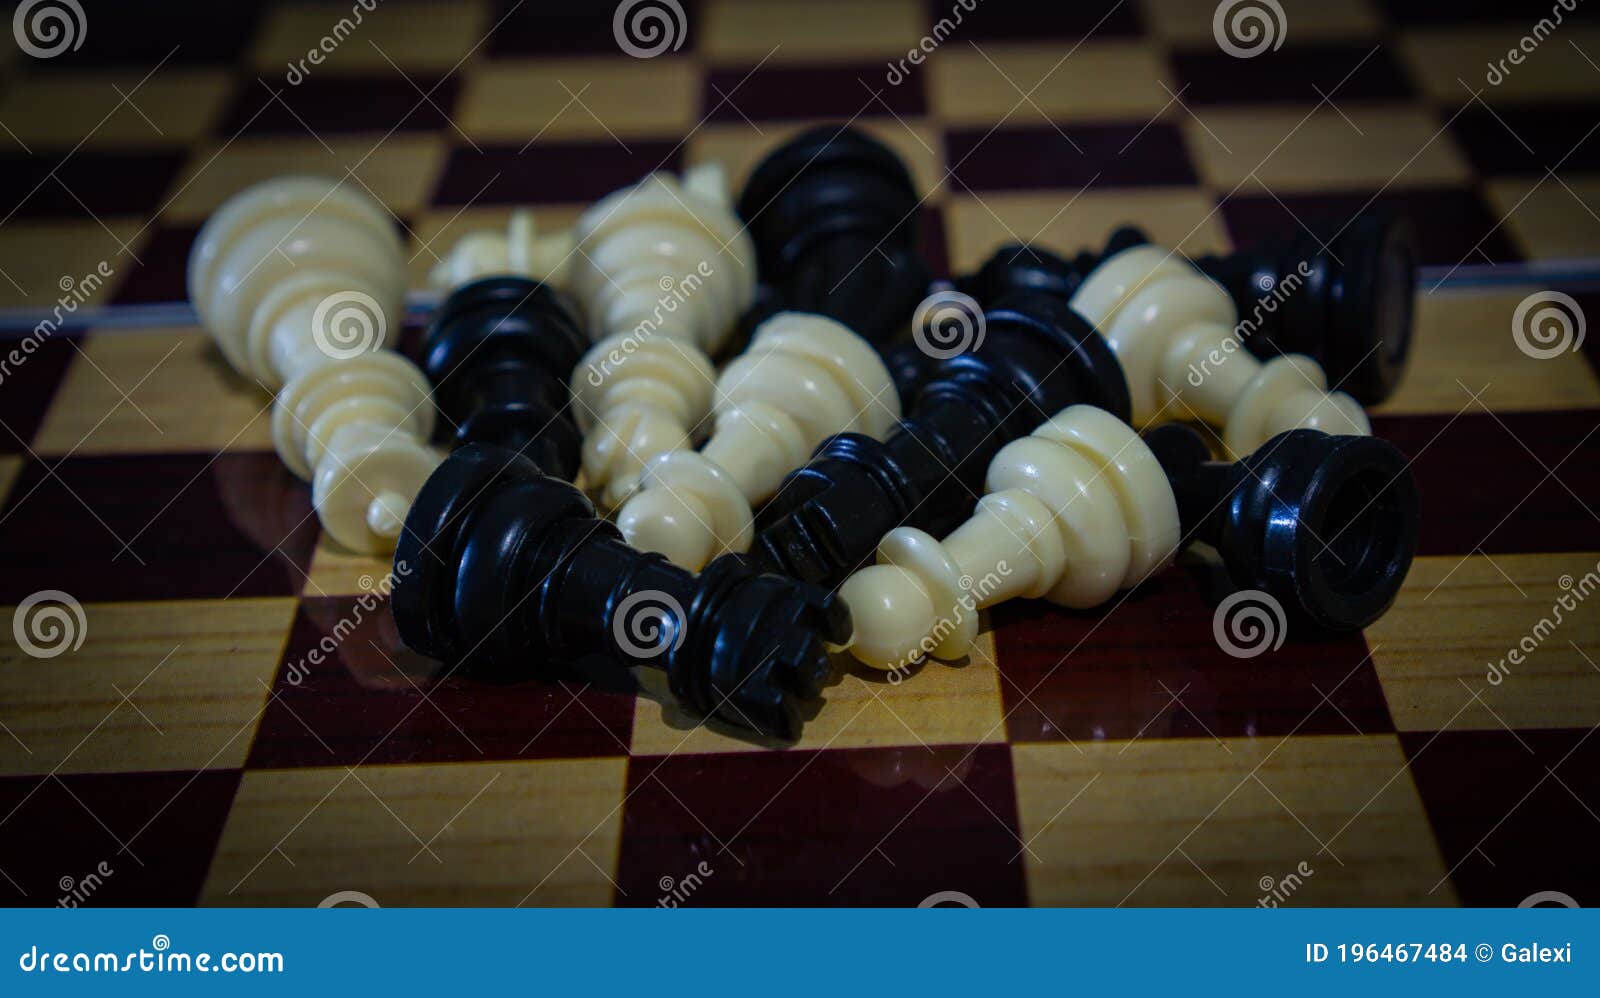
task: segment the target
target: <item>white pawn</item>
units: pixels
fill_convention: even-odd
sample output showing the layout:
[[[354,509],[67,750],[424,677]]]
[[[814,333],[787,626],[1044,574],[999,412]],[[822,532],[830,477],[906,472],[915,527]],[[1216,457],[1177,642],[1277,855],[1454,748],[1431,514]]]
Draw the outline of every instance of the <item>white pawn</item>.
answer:
[[[721,347],[753,299],[756,275],[755,246],[734,212],[723,173],[714,163],[689,170],[680,181],[665,173],[653,174],[634,186],[613,193],[583,212],[574,229],[575,252],[567,270],[569,287],[587,312],[587,326],[597,341],[572,375],[575,416],[585,435],[583,467],[587,483],[613,507],[627,495],[650,458],[690,446],[690,433],[710,411],[715,373],[709,356]]]
[[[436,262],[430,272],[430,285],[447,293],[481,278],[506,275],[522,276],[541,282],[561,283],[572,248],[571,233],[537,233],[532,213],[522,208],[512,212],[505,232],[487,230],[470,232],[460,238],[448,254]]]
[[[1238,328],[1237,310],[1229,294],[1185,260],[1155,245],[1140,245],[1112,255],[1091,272],[1070,300],[1074,309],[1097,326],[1115,351],[1129,383],[1135,423],[1142,426],[1158,419],[1184,419],[1191,411],[1207,422],[1223,427],[1223,442],[1235,458],[1248,454],[1277,433],[1296,428],[1313,428],[1332,434],[1369,435],[1371,426],[1357,401],[1344,392],[1329,393],[1325,372],[1311,357],[1287,354],[1263,364],[1244,347]]]
[[[275,450],[293,473],[312,482],[313,502],[324,527],[337,542],[359,553],[380,554],[392,549],[408,506],[439,457],[427,443],[435,415],[426,379],[409,361],[383,348],[402,315],[406,278],[400,241],[383,207],[330,179],[298,176],[265,181],[232,197],[210,217],[198,235],[187,265],[188,289],[199,316],[234,369],[277,392],[272,421]]]
[[[670,451],[647,464],[636,491],[619,510],[616,521],[628,543],[641,550],[661,553],[678,566],[697,571],[722,552],[747,552],[752,540],[752,507],[771,497],[789,472],[803,464],[823,438],[850,431],[880,437],[900,419],[900,404],[890,375],[876,351],[844,325],[820,315],[783,311],[760,324],[747,350],[725,367],[716,385],[715,431],[702,450]]]
[[[978,610],[1014,597],[1043,598],[1074,609],[1095,606],[1169,564],[1182,538],[1176,499],[1157,458],[1129,427],[1105,411],[1081,405],[1062,410],[1027,437],[1003,447],[988,467],[985,494],[971,518],[942,542],[920,530],[903,526],[885,535],[877,550],[878,564],[853,574],[838,590],[851,611],[855,629],[848,650],[864,664],[890,671],[929,655],[946,660],[963,657],[978,634]]]

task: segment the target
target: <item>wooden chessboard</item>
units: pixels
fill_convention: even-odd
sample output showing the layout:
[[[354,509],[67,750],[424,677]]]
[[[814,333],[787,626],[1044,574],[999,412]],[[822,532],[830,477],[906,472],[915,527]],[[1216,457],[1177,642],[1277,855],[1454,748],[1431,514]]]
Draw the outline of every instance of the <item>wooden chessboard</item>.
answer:
[[[531,203],[551,226],[569,222],[587,201],[652,170],[721,159],[738,184],[760,153],[814,120],[854,120],[902,153],[924,191],[925,249],[942,271],[969,269],[1006,238],[1076,250],[1130,220],[1186,251],[1218,250],[1376,204],[1412,215],[1427,264],[1408,379],[1373,425],[1412,457],[1425,502],[1420,554],[1394,610],[1365,634],[1234,659],[1218,648],[1204,570],[1190,564],[1101,613],[1019,602],[994,612],[969,662],[930,665],[895,685],[846,671],[795,746],[781,750],[684,717],[652,677],[587,675],[557,684],[477,685],[405,650],[372,587],[387,566],[340,553],[320,538],[307,493],[271,453],[267,398],[231,374],[200,328],[92,329],[47,337],[0,371],[0,604],[56,589],[82,603],[81,646],[38,659],[0,632],[0,904],[315,904],[338,891],[361,891],[384,905],[914,904],[946,890],[992,905],[1304,904],[1514,904],[1541,890],[1600,904],[1600,601],[1540,624],[1600,577],[1600,337],[1544,360],[1518,350],[1512,319],[1542,261],[1576,261],[1562,273],[1600,277],[1600,24],[1571,16],[1494,86],[1485,77],[1552,4],[1286,1],[1282,48],[1241,60],[1218,47],[1209,3],[864,0],[689,2],[681,49],[641,60],[618,49],[610,3],[379,2],[351,32],[335,29],[357,3],[90,4],[81,48],[39,61],[6,42],[0,100],[0,306],[50,307],[77,290],[93,305],[181,301],[186,252],[199,224],[232,191],[287,170],[347,177],[390,205],[409,237],[417,280],[458,235]],[[890,69],[959,9],[962,22],[896,86]],[[1489,665],[1530,646],[1525,658],[1491,684]],[[290,73],[326,37],[333,55]],[[1593,317],[1600,299],[1566,287]]]

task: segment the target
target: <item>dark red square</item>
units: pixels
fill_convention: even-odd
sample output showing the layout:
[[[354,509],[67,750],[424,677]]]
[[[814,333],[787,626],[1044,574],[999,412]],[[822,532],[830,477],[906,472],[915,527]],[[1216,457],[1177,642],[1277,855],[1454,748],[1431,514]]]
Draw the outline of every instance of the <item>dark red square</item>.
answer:
[[[15,339],[0,339],[0,423],[4,426],[0,436],[0,454],[26,453],[70,364],[77,353],[77,336],[58,332]]]
[[[1324,94],[1337,104],[1354,101],[1403,100],[1413,97],[1413,89],[1397,58],[1374,41],[1343,43],[1285,44],[1275,50],[1269,48],[1245,59],[1228,52],[1216,44],[1172,52],[1172,62],[1184,100],[1192,105],[1219,104],[1296,104],[1311,108],[1321,103]],[[1286,26],[1269,27],[1258,22],[1260,41],[1279,37]],[[1247,51],[1261,43],[1234,38]],[[1265,15],[1265,7],[1250,8]]]
[[[111,907],[120,906],[188,906],[196,902],[239,782],[239,770],[223,770],[90,774],[0,778],[0,905],[18,906]]]
[[[948,130],[945,145],[955,193],[981,193],[985,191],[1092,187],[1189,186],[1198,182],[1179,129],[1162,121],[1154,124],[1046,126],[1020,128]]]
[[[1074,612],[1041,600],[1004,603],[993,612],[997,658],[1010,738],[1014,741],[1237,737],[1390,732],[1395,728],[1363,637],[1358,634],[1336,638],[1297,635],[1292,627],[1284,630],[1282,646],[1249,658],[1233,657],[1221,647],[1213,629],[1218,603],[1207,595],[1199,567],[1186,564],[1162,574],[1121,602],[1100,610]],[[1224,624],[1224,634],[1246,651],[1257,645]]]
[[[1141,30],[1138,5],[1124,0],[1078,0],[1068,3],[1041,3],[1037,0],[926,0],[929,30],[942,19],[952,22],[959,37],[980,41],[1036,43],[1046,41],[1070,42],[1088,38],[1101,39],[1137,36]]]
[[[46,48],[54,49],[64,37],[71,45],[49,58],[20,60],[30,69],[42,72],[78,72],[107,65],[133,67],[146,72],[160,65],[167,67],[190,65],[236,65],[255,34],[263,4],[209,0],[164,0],[158,11],[150,5],[119,0],[80,0],[83,19],[72,19],[78,27],[65,36],[53,36]],[[63,10],[65,5],[36,5],[35,10]]]
[[[228,111],[216,128],[221,136],[279,134],[302,136],[334,133],[439,131],[448,129],[459,89],[458,78],[412,77],[409,82],[396,71],[380,77],[318,77],[314,68],[296,84],[284,71],[265,78],[266,86],[256,82],[239,88]]]
[[[1449,267],[1462,263],[1509,262],[1521,260],[1521,254],[1507,237],[1499,215],[1490,210],[1476,191],[1468,189],[1391,190],[1387,191],[1331,194],[1265,194],[1229,197],[1221,206],[1221,212],[1235,246],[1246,248],[1261,240],[1299,231],[1302,218],[1316,230],[1333,221],[1331,231],[1338,231],[1347,221],[1366,211],[1390,211],[1409,218],[1418,238],[1419,264]]]
[[[1600,903],[1600,859],[1593,847],[1600,818],[1600,741],[1588,730],[1487,730],[1402,733],[1401,742],[1410,763],[1411,774],[1431,821],[1447,867],[1463,903],[1475,906],[1515,906],[1536,893],[1557,891],[1588,908]]]
[[[29,462],[21,472],[0,515],[0,564],[28,567],[26,572],[0,572],[0,603],[14,603],[39,588],[62,589],[82,601],[200,598],[291,595],[300,592],[319,530],[306,487],[282,467],[274,453],[244,453],[73,457]]]
[[[926,112],[922,73],[911,73],[897,84],[888,79],[889,70],[885,63],[815,67],[768,64],[755,68],[714,69],[707,78],[701,104],[709,121],[725,122],[835,118],[840,119],[919,116]]]
[[[589,203],[656,170],[678,170],[682,152],[676,143],[633,141],[625,147],[608,138],[601,142],[552,144],[541,141],[524,147],[483,147],[481,151],[459,146],[452,149],[433,199],[435,205],[448,206],[510,204]]]
[[[293,624],[271,697],[258,729],[247,765],[261,768],[623,755],[631,737],[634,698],[625,676],[606,689],[576,681],[493,684],[475,680],[402,646],[386,601],[377,590],[361,596],[303,599]]]
[[[126,260],[126,275],[117,290],[114,300],[116,304],[144,304],[186,302],[188,297],[187,284],[187,263],[189,251],[199,230],[199,225],[168,225],[157,223],[147,241],[139,250],[139,261]]]
[[[1560,164],[1563,172],[1590,172],[1600,169],[1600,138],[1594,127],[1600,120],[1600,106],[1591,101],[1549,101],[1534,105],[1503,106],[1492,111],[1476,102],[1460,113],[1443,115],[1478,173],[1484,176],[1516,175],[1543,175],[1545,170]]]
[[[493,57],[592,55],[624,55],[615,31],[615,17],[620,5],[607,3],[574,3],[569,0],[502,0],[491,14],[493,28],[485,49]],[[665,45],[659,57],[693,54],[700,25],[694,0],[677,0],[685,19],[660,20],[655,13],[668,10],[663,3],[637,3],[621,5],[621,9],[635,12],[629,15],[635,26],[624,36],[643,51],[651,51],[658,45]]]
[[[0,218],[66,217],[80,219],[121,215],[145,218],[153,216],[162,205],[162,199],[188,155],[180,151],[124,152],[98,152],[81,149],[62,156],[0,156],[0,214]]]
[[[629,906],[798,905],[915,905],[941,891],[962,891],[986,906],[1013,906],[1027,903],[1009,747],[985,745],[711,754],[631,759],[615,902]]]
[[[1464,555],[1479,549],[1486,553],[1585,551],[1600,549],[1600,522],[1594,513],[1600,502],[1600,410],[1490,414],[1476,407],[1458,416],[1386,416],[1373,419],[1373,433],[1390,441],[1410,458],[1421,496],[1420,555]],[[1471,475],[1471,487],[1462,487],[1465,475]]]

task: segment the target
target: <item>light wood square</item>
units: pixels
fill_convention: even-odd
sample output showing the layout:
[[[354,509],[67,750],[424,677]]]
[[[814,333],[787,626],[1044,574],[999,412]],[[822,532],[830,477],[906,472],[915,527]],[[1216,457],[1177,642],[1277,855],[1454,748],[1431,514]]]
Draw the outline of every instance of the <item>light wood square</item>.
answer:
[[[1036,240],[1041,247],[1065,255],[1091,246],[1098,251],[1111,231],[1121,225],[1138,224],[1155,242],[1192,254],[1226,251],[1230,245],[1221,213],[1203,191],[1187,188],[1105,192],[1068,190],[1016,194],[952,195],[944,210],[952,268],[961,273],[978,267],[1002,243]]]
[[[441,135],[422,136],[369,134],[316,138],[309,136],[241,139],[204,146],[194,152],[163,213],[169,220],[201,224],[225,199],[257,182],[287,174],[314,174],[343,179],[353,169],[356,179],[346,181],[368,196],[374,197],[395,213],[413,212],[428,203],[444,161],[447,140]]]
[[[1586,604],[1600,601],[1600,555],[1589,553],[1479,555],[1417,558],[1394,607],[1365,633],[1396,725],[1402,730],[1592,727],[1600,721],[1600,607]],[[1523,662],[1509,658],[1514,649]]]
[[[39,74],[22,77],[0,99],[0,122],[32,151],[76,147],[81,142],[85,148],[143,148],[187,145],[207,135],[232,92],[233,77],[224,70],[183,69],[167,66],[147,76],[145,71],[120,73]]]
[[[840,125],[837,121],[774,124],[762,123],[758,132],[748,125],[706,125],[694,133],[686,147],[687,160],[691,164],[717,160],[727,171],[731,187],[736,193],[742,189],[750,173],[767,154],[800,133],[821,124]],[[938,131],[919,119],[889,120],[857,120],[851,126],[881,141],[899,156],[909,169],[919,197],[926,196],[929,203],[936,203],[937,194],[944,190],[945,165],[941,139]]]
[[[1600,380],[1581,353],[1569,352],[1540,360],[1521,351],[1513,335],[1515,310],[1529,293],[1524,291],[1437,290],[1423,281],[1416,296],[1412,345],[1406,373],[1395,395],[1375,411],[1382,413],[1456,413],[1469,404],[1473,412],[1481,411],[1471,397],[1478,392],[1483,406],[1495,411],[1540,410],[1600,406]]]
[[[382,76],[396,71],[395,66],[408,73],[445,73],[475,51],[480,52],[491,24],[488,0],[453,0],[448,4],[383,0],[366,12],[353,1],[346,5],[292,3],[274,7],[266,14],[251,55],[251,64],[270,78],[287,74],[291,63],[299,64],[314,47],[323,53],[321,63],[310,68],[314,75],[364,73]],[[324,38],[332,40],[329,54],[323,44]]]
[[[3,505],[23,465],[23,459],[19,456],[2,456],[0,460],[0,505]]]
[[[455,119],[472,140],[523,143],[581,139],[603,142],[653,137],[678,139],[698,120],[700,72],[691,59],[575,59],[499,60],[480,66],[467,76]]]
[[[1570,24],[1561,25],[1529,54],[1520,53],[1520,44],[1524,36],[1530,36],[1540,15],[1548,13],[1553,4],[1536,13],[1508,15],[1503,22],[1466,27],[1418,30],[1403,33],[1398,49],[1412,75],[1428,96],[1455,104],[1466,103],[1474,92],[1485,102],[1498,105],[1557,97],[1589,98],[1595,91],[1597,71],[1590,59],[1600,63],[1600,28]],[[1520,66],[1506,62],[1504,72],[1498,66],[1515,47],[1524,60]]]
[[[1569,259],[1600,256],[1600,176],[1565,172],[1552,177],[1510,178],[1486,182],[1485,191],[1495,214],[1530,259]]]
[[[134,332],[120,331],[91,336],[69,369],[34,443],[40,454],[86,454],[183,451],[270,450],[271,396],[254,383],[234,373],[204,330],[192,327]]]
[[[917,0],[815,0],[799,3],[788,0],[707,0],[700,15],[689,25],[690,39],[702,54],[721,63],[757,63],[769,56],[774,64],[788,61],[812,63],[840,60],[901,57],[920,42],[924,33],[932,28],[925,5]]]
[[[1284,14],[1282,35],[1285,44],[1335,39],[1369,39],[1383,30],[1383,17],[1369,0],[1342,0],[1333,4],[1322,0],[1278,0]],[[1197,46],[1216,43],[1213,23],[1217,5],[1186,0],[1140,0],[1145,27],[1156,36],[1166,40]],[[1255,5],[1240,5],[1239,9],[1263,9]]]
[[[1468,183],[1471,172],[1451,133],[1425,107],[1323,108],[1307,117],[1307,109],[1199,110],[1198,117],[1185,115],[1181,124],[1202,178],[1213,187],[1244,192],[1268,189],[1274,192],[1424,188]]]
[[[66,299],[78,301],[78,309],[104,303],[115,291],[123,270],[134,264],[122,247],[138,252],[147,232],[141,222],[128,219],[108,218],[98,222],[91,220],[25,221],[14,218],[0,227],[0,307],[52,308]]]
[[[626,758],[246,772],[243,777],[201,897],[205,905],[313,906],[340,891],[362,891],[384,906],[588,906],[609,904],[620,833]]]
[[[926,63],[934,109],[942,121],[952,124],[987,127],[1004,120],[1006,127],[1030,127],[1052,122],[1078,122],[1096,120],[1144,123],[1167,108],[1176,89],[1159,50],[1145,43],[1089,41],[1067,54],[1059,45],[978,45],[949,43]]]
[[[1031,901],[1036,905],[1255,906],[1265,897],[1282,906],[1403,905],[1454,905],[1455,896],[1396,736],[1291,736],[1285,739],[1180,739],[1014,745],[1012,750]],[[1279,889],[1293,875],[1301,881],[1290,893]],[[1287,899],[1270,898],[1275,889]]]
[[[963,744],[1004,741],[1005,735],[993,639],[985,614],[974,650],[963,663],[927,662],[897,683],[861,666],[845,652],[834,659],[842,674],[838,682],[825,690],[821,709],[807,720],[802,738],[791,747],[806,749]],[[677,706],[660,671],[640,669],[639,679],[643,693],[637,698],[631,751],[637,755],[748,751],[753,744],[776,748],[790,745],[736,731],[718,722],[704,723]]]
[[[33,658],[18,642],[11,627],[0,636],[0,719],[12,735],[0,735],[0,773],[105,772],[239,767],[243,763],[272,682],[294,612],[293,598],[92,604],[83,605],[82,625],[69,621],[70,634],[82,636],[82,645],[51,658]],[[36,605],[25,620],[40,620],[37,615],[60,602]],[[47,649],[57,647],[63,631],[41,643]],[[3,618],[14,620],[14,608],[6,607]],[[52,632],[40,629],[37,636],[48,639]]]

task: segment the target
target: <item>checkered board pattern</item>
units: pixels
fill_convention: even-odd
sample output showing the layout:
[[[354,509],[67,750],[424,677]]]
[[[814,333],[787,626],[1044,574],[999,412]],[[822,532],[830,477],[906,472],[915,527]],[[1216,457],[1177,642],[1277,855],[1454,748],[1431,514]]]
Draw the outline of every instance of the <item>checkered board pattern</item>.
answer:
[[[910,904],[957,890],[985,905],[1253,905],[1276,889],[1286,904],[1512,904],[1545,889],[1600,904],[1600,601],[1533,635],[1570,583],[1600,569],[1600,395],[1595,346],[1534,360],[1511,337],[1513,312],[1537,286],[1465,288],[1459,278],[1600,255],[1600,24],[1572,17],[1492,87],[1485,75],[1552,5],[1286,2],[1282,47],[1244,60],[1215,43],[1211,4],[1172,0],[1013,3],[979,0],[933,55],[892,84],[889,69],[964,5],[936,0],[688,1],[681,48],[644,60],[618,50],[609,3],[381,2],[294,86],[286,76],[354,4],[89,3],[82,47],[45,61],[7,49],[0,103],[0,306],[45,306],[104,260],[112,271],[94,304],[181,301],[186,252],[199,224],[232,191],[287,170],[346,176],[389,205],[409,238],[417,281],[456,237],[530,203],[551,226],[568,223],[588,201],[653,169],[720,159],[738,184],[761,153],[814,120],[853,120],[900,151],[924,191],[925,250],[942,271],[969,269],[1006,238],[1075,250],[1129,220],[1185,251],[1216,250],[1376,203],[1410,213],[1437,281],[1423,285],[1410,376],[1373,423],[1413,459],[1425,503],[1420,553],[1395,608],[1366,634],[1231,659],[1212,638],[1215,577],[1191,560],[1109,611],[1078,613],[1031,601],[998,608],[966,663],[931,663],[895,685],[845,668],[796,746],[762,744],[684,716],[655,678],[577,668],[559,684],[478,685],[402,648],[385,609],[362,596],[386,565],[345,555],[320,538],[307,493],[271,453],[266,398],[231,374],[200,328],[97,330],[51,337],[0,381],[0,605],[59,589],[83,604],[82,645],[41,660],[0,632],[0,904],[49,904],[92,887],[81,903],[313,905],[337,891],[364,891],[382,904],[601,905],[704,904]],[[1487,666],[1532,643],[1534,650],[1492,685]]]

